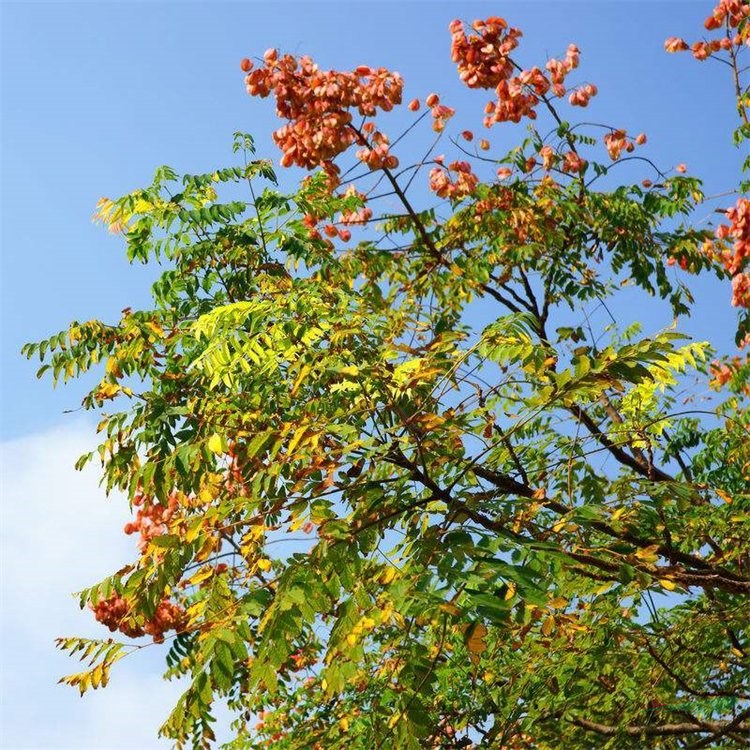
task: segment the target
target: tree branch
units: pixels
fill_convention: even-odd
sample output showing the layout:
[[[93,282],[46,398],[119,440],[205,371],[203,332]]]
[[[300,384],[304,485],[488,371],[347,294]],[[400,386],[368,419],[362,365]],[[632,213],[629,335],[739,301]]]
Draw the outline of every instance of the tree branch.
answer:
[[[724,722],[703,722],[699,723],[689,722],[655,725],[633,725],[617,726],[607,725],[580,718],[574,718],[567,720],[582,728],[605,736],[612,737],[622,733],[632,737],[676,736],[699,733],[703,734],[709,733],[714,736],[728,732],[737,732],[750,735],[750,722],[745,722],[744,718],[750,715],[750,709],[739,716],[740,721],[736,719]]]

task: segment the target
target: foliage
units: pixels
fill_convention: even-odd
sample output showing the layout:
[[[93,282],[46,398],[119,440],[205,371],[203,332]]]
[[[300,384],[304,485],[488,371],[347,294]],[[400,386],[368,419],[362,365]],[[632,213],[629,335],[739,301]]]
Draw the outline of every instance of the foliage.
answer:
[[[149,310],[125,310],[119,322],[86,321],[24,350],[59,382],[104,366],[101,379],[84,400],[85,408],[101,412],[101,445],[78,464],[99,456],[106,489],[125,491],[137,515],[124,531],[139,538],[135,562],[82,593],[80,602],[113,631],[167,643],[167,679],[185,678],[187,689],[161,730],[178,747],[211,745],[216,703],[234,711],[231,748],[659,748],[744,747],[750,736],[748,597],[750,592],[748,360],[740,355],[713,361],[712,347],[681,335],[678,322],[691,312],[690,273],[732,277],[740,345],[748,341],[750,201],[740,195],[717,228],[691,223],[695,207],[705,202],[700,182],[680,165],[667,173],[637,154],[647,138],[615,128],[571,125],[562,116],[564,106],[587,106],[598,91],[591,84],[566,92],[565,77],[580,64],[576,46],[542,68],[521,69],[514,56],[521,34],[497,17],[472,24],[452,23],[453,58],[466,85],[495,92],[484,125],[529,121],[528,136],[508,154],[497,155],[467,130],[452,145],[466,160],[430,156],[402,168],[376,118],[401,103],[402,81],[387,70],[364,67],[342,74],[270,49],[259,63],[242,62],[251,96],[276,96],[282,164],[310,170],[295,192],[281,191],[270,162],[257,158],[250,135],[235,134],[237,165],[194,176],[159,167],[150,186],[99,204],[98,219],[124,236],[131,261],[164,263]],[[692,47],[696,58],[722,57],[735,74],[740,143],[750,135],[740,62],[749,39],[748,3],[722,0],[706,24],[724,35]],[[107,683],[110,665],[141,645],[61,639],[60,647],[83,656],[90,669],[63,679],[83,691]],[[668,331],[619,326],[610,312],[631,289],[668,307],[677,322]],[[442,138],[454,112],[431,93],[425,115]],[[618,165],[633,159],[650,175],[637,184],[618,184]],[[425,168],[431,193],[415,188]],[[670,39],[671,52],[689,47],[683,40]]]

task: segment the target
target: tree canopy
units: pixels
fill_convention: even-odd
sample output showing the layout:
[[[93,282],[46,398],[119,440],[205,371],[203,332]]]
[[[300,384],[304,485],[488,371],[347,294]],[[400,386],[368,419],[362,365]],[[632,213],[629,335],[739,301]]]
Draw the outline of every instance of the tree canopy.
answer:
[[[361,66],[347,72],[322,70],[311,59],[268,50],[262,58],[240,62],[250,96],[273,99],[282,125],[274,135],[284,166],[308,171],[294,192],[280,189],[271,161],[257,157],[251,135],[235,133],[233,164],[208,173],[180,175],[163,165],[149,186],[98,205],[97,218],[125,240],[130,261],[163,264],[150,309],[126,309],[117,323],[89,320],[24,349],[57,382],[103,368],[83,406],[100,414],[100,445],[78,462],[101,461],[104,488],[125,493],[135,513],[125,532],[138,538],[133,563],[80,593],[80,604],[121,639],[60,638],[59,646],[85,661],[85,670],[62,679],[81,691],[106,685],[114,662],[153,642],[165,644],[167,679],[183,678],[186,690],[160,730],[180,748],[213,745],[215,705],[226,705],[234,716],[228,748],[530,748],[738,748],[750,745],[750,449],[749,432],[750,249],[750,181],[732,188],[713,225],[694,220],[696,207],[708,204],[699,178],[639,155],[646,135],[572,120],[598,93],[593,83],[570,88],[566,80],[581,60],[574,43],[558,58],[521,63],[521,31],[494,17],[450,26],[452,58],[466,87],[488,91],[483,127],[518,129],[520,143],[507,154],[495,153],[479,134],[450,132],[453,110],[434,93],[408,104],[423,151],[403,154],[382,128],[382,113],[402,105],[402,79],[391,70]],[[725,62],[738,107],[735,142],[741,152],[750,137],[750,95],[743,66],[750,42],[750,5],[742,0],[721,0],[705,22],[707,37],[694,43],[668,38],[666,50]],[[723,353],[680,332],[692,306],[691,283],[697,273],[723,278],[738,313],[735,352]],[[676,322],[668,329],[619,324],[612,312],[624,292],[662,306]],[[436,137],[456,158],[437,155]]]

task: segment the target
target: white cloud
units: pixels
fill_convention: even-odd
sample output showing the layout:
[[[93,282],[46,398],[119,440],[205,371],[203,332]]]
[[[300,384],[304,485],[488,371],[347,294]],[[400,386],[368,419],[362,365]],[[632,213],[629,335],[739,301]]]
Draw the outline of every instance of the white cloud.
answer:
[[[2,506],[0,541],[2,545],[2,607],[0,611],[0,647],[2,651],[2,731],[0,745],[4,750],[78,748],[150,750],[169,746],[156,738],[156,731],[180,693],[180,685],[162,682],[163,647],[147,648],[114,666],[109,687],[79,697],[75,689],[55,683],[62,674],[77,671],[78,662],[55,650],[53,638],[63,635],[105,637],[109,635],[87,611],[81,612],[71,593],[97,581],[134,558],[134,541],[120,531],[130,515],[127,504],[121,497],[106,498],[99,485],[96,462],[81,473],[72,468],[78,456],[95,446],[96,437],[90,423],[79,422],[34,435],[0,443]]]

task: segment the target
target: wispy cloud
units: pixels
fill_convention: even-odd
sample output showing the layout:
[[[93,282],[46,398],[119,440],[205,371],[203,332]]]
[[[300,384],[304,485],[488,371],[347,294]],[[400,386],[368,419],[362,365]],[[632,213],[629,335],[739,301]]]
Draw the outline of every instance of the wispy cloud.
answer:
[[[120,532],[130,515],[123,498],[106,498],[99,484],[96,464],[80,473],[72,468],[77,457],[95,445],[94,431],[88,423],[79,423],[0,444],[2,499],[0,541],[2,545],[2,607],[0,611],[0,640],[2,651],[2,731],[0,745],[3,749],[26,748],[53,750],[60,748],[128,748],[134,750],[168,747],[168,743],[156,739],[156,731],[180,692],[180,686],[160,681],[164,647],[148,648],[114,666],[109,687],[79,697],[75,690],[55,683],[62,674],[77,671],[77,662],[55,650],[53,640],[62,634],[104,638],[110,634],[93,620],[90,612],[81,612],[71,593],[97,581],[134,558],[133,540]]]

